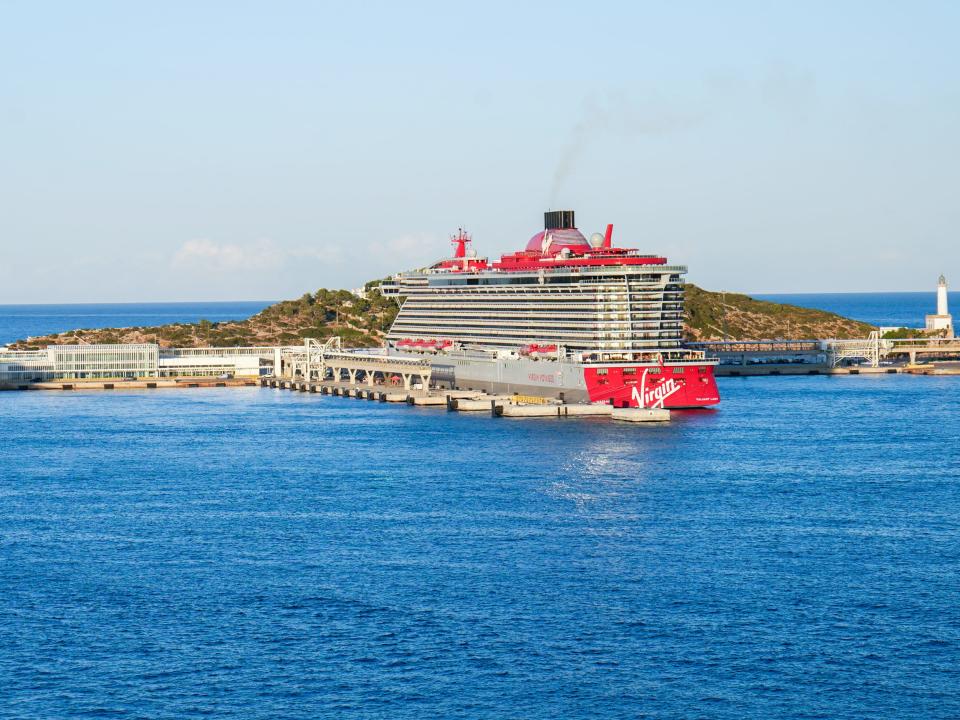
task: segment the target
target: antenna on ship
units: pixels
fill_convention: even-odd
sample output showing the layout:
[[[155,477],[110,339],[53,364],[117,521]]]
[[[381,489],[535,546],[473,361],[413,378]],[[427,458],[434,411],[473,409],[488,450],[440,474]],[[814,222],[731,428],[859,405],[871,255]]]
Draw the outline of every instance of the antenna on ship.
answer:
[[[460,227],[457,234],[451,236],[451,242],[455,245],[454,258],[458,259],[466,257],[466,245],[471,242],[471,236],[461,227]]]

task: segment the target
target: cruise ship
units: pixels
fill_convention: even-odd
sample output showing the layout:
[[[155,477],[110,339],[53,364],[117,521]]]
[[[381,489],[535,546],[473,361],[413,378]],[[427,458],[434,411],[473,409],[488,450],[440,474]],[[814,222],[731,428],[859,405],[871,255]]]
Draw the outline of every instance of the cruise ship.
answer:
[[[431,358],[433,381],[446,388],[556,398],[569,402],[607,403],[619,407],[704,408],[720,402],[714,375],[715,360],[683,347],[682,338],[685,266],[672,265],[663,257],[612,246],[612,225],[588,238],[576,227],[574,211],[546,211],[543,229],[532,236],[523,249],[491,262],[471,248],[471,236],[462,230],[452,237],[453,255],[426,268],[397,274],[380,285],[380,292],[401,302],[400,310],[386,338],[389,354]]]

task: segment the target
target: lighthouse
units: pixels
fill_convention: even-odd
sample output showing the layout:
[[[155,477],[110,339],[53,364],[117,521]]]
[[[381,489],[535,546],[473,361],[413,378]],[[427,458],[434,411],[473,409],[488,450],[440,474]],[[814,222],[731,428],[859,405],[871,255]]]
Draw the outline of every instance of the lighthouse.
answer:
[[[947,337],[953,337],[953,332],[952,317],[949,313],[948,300],[948,287],[945,277],[941,274],[937,288],[937,310],[935,315],[926,315],[926,329],[929,331],[946,331]]]

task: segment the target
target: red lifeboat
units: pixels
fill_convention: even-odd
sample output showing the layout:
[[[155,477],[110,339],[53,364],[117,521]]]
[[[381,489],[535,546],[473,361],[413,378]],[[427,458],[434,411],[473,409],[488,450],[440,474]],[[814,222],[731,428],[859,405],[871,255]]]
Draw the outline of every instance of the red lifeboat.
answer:
[[[557,344],[545,344],[543,345],[534,343],[521,348],[521,353],[526,354],[535,359],[547,355],[556,353],[558,349]]]

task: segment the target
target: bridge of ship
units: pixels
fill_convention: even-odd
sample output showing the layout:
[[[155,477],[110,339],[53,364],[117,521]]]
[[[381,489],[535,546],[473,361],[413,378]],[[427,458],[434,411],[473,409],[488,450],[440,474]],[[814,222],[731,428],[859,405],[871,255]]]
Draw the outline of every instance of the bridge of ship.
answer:
[[[278,376],[299,377],[310,380],[341,382],[346,381],[353,386],[361,382],[373,387],[378,382],[402,382],[404,389],[410,390],[415,377],[425,388],[429,385],[432,374],[432,365],[428,358],[405,358],[381,354],[343,351],[339,338],[335,337],[323,343],[307,338],[302,348],[284,350],[279,371],[274,371]]]

